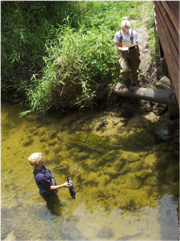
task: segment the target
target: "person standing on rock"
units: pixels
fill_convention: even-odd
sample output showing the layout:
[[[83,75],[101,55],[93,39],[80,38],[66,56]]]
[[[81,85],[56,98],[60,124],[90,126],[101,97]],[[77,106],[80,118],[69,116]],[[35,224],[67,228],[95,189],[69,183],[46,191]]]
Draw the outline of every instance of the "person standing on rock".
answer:
[[[52,214],[57,214],[55,207],[59,205],[61,203],[57,195],[57,189],[68,187],[69,189],[73,185],[67,182],[66,182],[63,184],[59,185],[58,186],[54,177],[48,168],[44,165],[45,163],[44,156],[43,158],[42,153],[37,152],[32,154],[28,157],[28,163],[35,167],[33,172],[35,181],[39,189],[39,192],[40,194],[47,203],[47,206],[50,210]]]
[[[121,30],[117,31],[114,37],[114,42],[116,43],[116,47],[118,52],[118,58],[121,68],[122,78],[129,91],[133,92],[134,91],[134,87],[137,83],[138,77],[138,70],[140,63],[140,56],[139,49],[138,45],[139,39],[138,35],[136,31],[131,29],[130,26],[130,22],[127,17],[123,17],[123,21],[121,23]]]

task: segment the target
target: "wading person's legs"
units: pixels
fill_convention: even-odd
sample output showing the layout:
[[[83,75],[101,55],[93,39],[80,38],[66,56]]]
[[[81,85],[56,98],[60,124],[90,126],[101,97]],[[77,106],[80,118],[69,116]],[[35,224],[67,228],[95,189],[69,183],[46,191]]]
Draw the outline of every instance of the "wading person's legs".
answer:
[[[119,59],[119,63],[121,67],[121,71],[120,71],[122,75],[122,78],[124,82],[128,89],[130,82],[129,78],[130,72],[130,63],[128,59],[123,56],[122,55]]]
[[[138,70],[140,64],[140,60],[139,55],[140,57],[139,50],[134,51],[136,52],[131,52],[128,57],[130,58],[130,68],[131,70],[129,76],[131,85],[135,86],[137,83],[139,71]]]

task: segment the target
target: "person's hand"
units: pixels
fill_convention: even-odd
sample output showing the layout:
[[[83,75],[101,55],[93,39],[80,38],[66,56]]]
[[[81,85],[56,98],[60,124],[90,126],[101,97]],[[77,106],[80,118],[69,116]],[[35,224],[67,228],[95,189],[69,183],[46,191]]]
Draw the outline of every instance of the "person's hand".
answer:
[[[65,187],[69,187],[68,188],[72,187],[72,184],[70,183],[66,182],[62,185]]]

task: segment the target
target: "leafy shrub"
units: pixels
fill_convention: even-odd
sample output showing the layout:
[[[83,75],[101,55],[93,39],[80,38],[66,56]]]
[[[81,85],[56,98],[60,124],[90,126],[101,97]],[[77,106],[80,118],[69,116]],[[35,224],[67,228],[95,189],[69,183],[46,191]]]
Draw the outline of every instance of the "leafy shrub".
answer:
[[[42,79],[35,79],[33,83],[38,84],[36,88],[33,87],[28,89],[27,93],[32,109],[44,108],[48,108],[51,106],[55,106],[59,108],[71,108],[75,105],[82,107],[91,107],[97,100],[97,92],[111,82],[113,77],[117,75],[116,71],[118,67],[116,54],[116,50],[112,41],[110,41],[112,33],[104,29],[87,31],[86,35],[80,34],[81,29],[77,32],[68,26],[65,26],[58,30],[56,41],[45,47],[49,57],[44,58],[46,65],[44,69],[44,74]]]
[[[113,40],[115,32],[120,29],[120,24],[124,15],[131,19],[141,18],[140,8],[146,3],[139,1],[48,1],[24,1],[8,2],[2,2],[1,27],[1,40],[2,54],[1,58],[2,68],[2,73],[1,88],[3,92],[8,94],[10,90],[13,91],[13,98],[23,105],[28,105],[32,111],[37,110],[43,111],[53,107],[65,109],[75,107],[91,107],[99,101],[106,98],[106,87],[111,84],[115,84],[122,80],[119,76],[119,65],[116,55],[116,49]]]

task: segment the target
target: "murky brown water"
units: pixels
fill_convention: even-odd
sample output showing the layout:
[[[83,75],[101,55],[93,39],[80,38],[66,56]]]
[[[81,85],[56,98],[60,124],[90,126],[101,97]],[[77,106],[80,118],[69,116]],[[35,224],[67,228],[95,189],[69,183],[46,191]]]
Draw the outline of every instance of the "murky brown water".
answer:
[[[1,110],[1,228],[2,239],[17,240],[58,240],[69,239],[80,240],[84,239],[91,240],[102,240],[106,239],[113,240],[177,240],[178,234],[178,216],[179,174],[179,160],[177,156],[162,150],[153,132],[149,131],[142,131],[141,127],[135,128],[125,119],[113,114],[102,111],[88,111],[74,112],[65,115],[59,114],[30,114],[22,118],[17,117],[19,113],[24,110],[2,101]],[[27,157],[34,152],[42,152],[47,166],[55,176],[58,184],[65,183],[67,175],[76,173],[78,161],[79,161],[79,171],[73,180],[77,194],[75,200],[71,199],[68,189],[59,189],[58,194],[59,198],[67,204],[63,206],[57,206],[57,215],[51,213],[38,192],[32,172],[32,167],[27,162]],[[105,125],[101,125],[101,117],[103,117]]]

